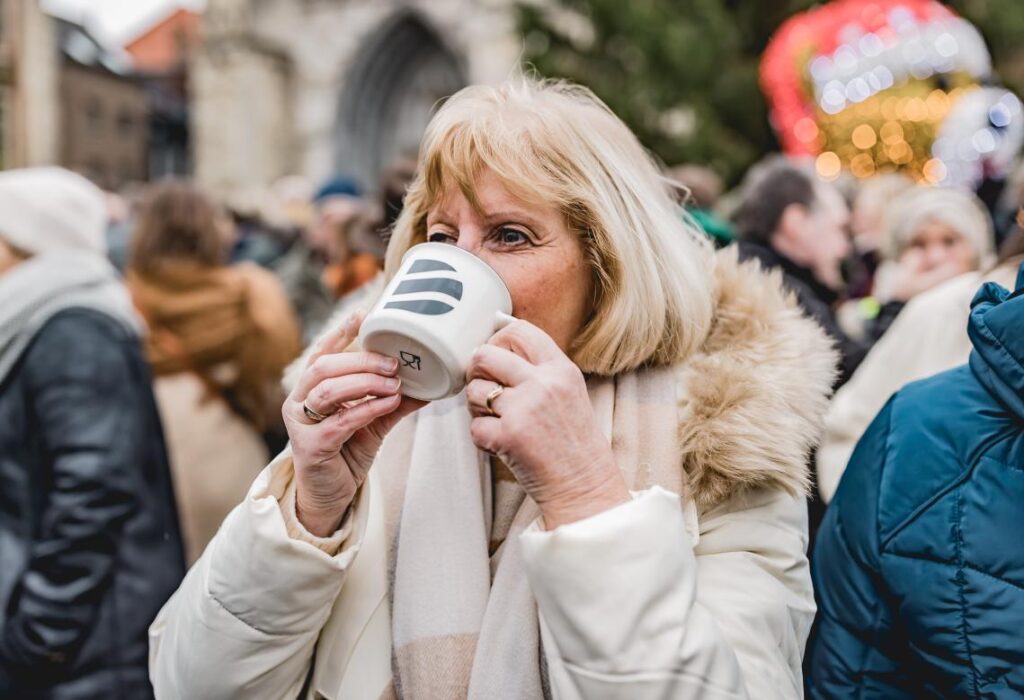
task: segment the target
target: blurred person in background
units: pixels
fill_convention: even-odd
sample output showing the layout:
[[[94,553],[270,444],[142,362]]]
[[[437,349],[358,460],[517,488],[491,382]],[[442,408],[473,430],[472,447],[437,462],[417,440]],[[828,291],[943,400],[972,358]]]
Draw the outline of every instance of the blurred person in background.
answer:
[[[225,209],[233,228],[229,259],[231,263],[251,262],[267,268],[273,268],[294,242],[294,234],[283,206],[271,189],[262,187],[246,187],[235,192],[227,198]]]
[[[380,234],[385,243],[389,240],[390,234],[404,207],[404,200],[409,187],[415,178],[416,170],[416,157],[405,157],[397,160],[388,167],[383,174],[380,181],[380,202],[381,212]]]
[[[374,217],[368,205],[362,200],[349,197],[333,197],[321,204],[322,225],[327,229],[327,264],[323,273],[323,283],[335,304],[378,276],[383,266],[384,242],[374,229]]]
[[[910,299],[954,277],[992,265],[994,238],[991,218],[981,202],[973,195],[959,190],[944,188],[916,187],[905,191],[891,202],[885,220],[885,262],[877,269],[872,296],[859,302],[861,330],[860,334],[874,343],[885,333]]]
[[[836,321],[835,307],[844,288],[841,265],[851,251],[849,231],[850,214],[847,204],[837,189],[829,183],[819,181],[801,167],[781,157],[774,156],[752,169],[743,187],[740,204],[733,215],[741,259],[757,260],[767,270],[780,270],[785,286],[794,293],[801,308],[824,329],[836,344],[841,356],[838,384],[845,383],[866,355],[869,345],[850,337]]]
[[[677,165],[667,170],[666,175],[677,187],[679,203],[686,208],[694,220],[719,248],[731,243],[734,239],[734,233],[730,224],[716,214],[714,208],[723,190],[722,178],[710,167],[693,165]]]
[[[127,275],[128,286],[149,328],[145,348],[156,377],[155,388],[168,444],[188,561],[195,561],[226,515],[244,495],[259,465],[269,458],[262,436],[263,431],[279,420],[281,395],[276,385],[283,368],[299,353],[299,335],[294,315],[275,276],[252,263],[226,266],[229,244],[220,214],[209,198],[188,183],[169,181],[153,186],[141,205]]]
[[[831,403],[826,417],[824,438],[816,456],[818,488],[825,502],[831,500],[856,444],[874,417],[892,394],[908,383],[957,366],[967,361],[971,348],[970,340],[966,331],[971,301],[983,281],[992,281],[1007,287],[1012,284],[1018,267],[1024,259],[1024,235],[1018,234],[1007,241],[996,265],[982,273],[970,271],[913,298],[900,313],[885,334],[872,349],[850,381],[837,392]]]
[[[131,232],[131,205],[127,199],[119,193],[111,192],[104,192],[107,209],[106,246],[108,259],[119,271],[123,272],[127,258],[127,253]]]
[[[331,212],[324,206],[331,200],[361,198],[361,192],[357,184],[345,178],[334,178],[325,183],[314,195],[312,203],[312,213],[309,224],[293,242],[287,253],[275,264],[274,268],[298,317],[304,345],[308,345],[316,336],[331,315],[336,300],[324,281],[324,274],[336,226],[332,221]]]
[[[967,331],[972,347],[967,364],[901,388],[887,403],[860,440],[822,524],[812,563],[820,611],[808,650],[808,694],[812,699],[1019,698],[1024,691],[1024,646],[1020,624],[1024,621],[1024,470],[1024,270],[1013,294],[991,282],[984,285],[972,301]]]
[[[141,323],[115,269],[105,257],[106,208],[102,192],[83,178],[57,167],[0,172],[0,494],[0,697],[90,700],[96,698],[151,699],[153,692],[148,679],[146,628],[185,572],[164,440],[140,339]]]
[[[886,224],[886,215],[892,202],[906,191],[917,187],[912,179],[899,173],[888,172],[860,181],[853,197],[851,209],[851,226],[854,250],[859,264],[846,292],[852,300],[872,295],[875,275],[879,267],[888,257],[891,249],[888,244]]]

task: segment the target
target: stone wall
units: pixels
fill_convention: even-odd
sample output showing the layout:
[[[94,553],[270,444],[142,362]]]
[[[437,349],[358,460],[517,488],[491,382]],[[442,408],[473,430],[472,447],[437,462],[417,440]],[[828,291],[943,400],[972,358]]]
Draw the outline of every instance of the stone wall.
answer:
[[[436,100],[471,82],[496,83],[508,76],[517,64],[520,46],[508,0],[347,0],[210,0],[207,9],[205,40],[194,64],[194,143],[197,174],[202,183],[224,194],[239,188],[266,185],[282,175],[298,173],[319,181],[333,174],[352,175],[372,191],[382,166],[415,146]]]

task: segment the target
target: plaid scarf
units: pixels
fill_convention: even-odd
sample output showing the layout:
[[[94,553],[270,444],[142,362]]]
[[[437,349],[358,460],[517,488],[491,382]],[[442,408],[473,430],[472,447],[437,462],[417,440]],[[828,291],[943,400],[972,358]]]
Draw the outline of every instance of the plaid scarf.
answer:
[[[389,535],[394,682],[382,697],[417,698],[549,698],[536,603],[531,592],[517,536],[541,515],[537,506],[507,474],[505,468],[477,450],[469,438],[469,416],[463,394],[428,406],[391,433],[375,463],[384,483]],[[671,368],[656,368],[610,378],[592,378],[588,385],[592,404],[630,488],[638,491],[657,484],[680,494],[685,490],[677,433],[679,424],[675,377]]]

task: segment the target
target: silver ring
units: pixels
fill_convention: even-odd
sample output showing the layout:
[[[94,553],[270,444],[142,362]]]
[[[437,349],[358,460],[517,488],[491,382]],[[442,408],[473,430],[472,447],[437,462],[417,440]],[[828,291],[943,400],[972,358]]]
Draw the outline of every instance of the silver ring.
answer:
[[[491,416],[498,417],[498,415],[494,410],[491,403],[498,398],[502,394],[505,389],[504,385],[498,384],[498,386],[487,395],[485,399],[485,408]]]
[[[322,414],[310,408],[307,404],[303,403],[302,406],[304,414],[311,420],[315,423],[319,423],[323,421],[330,416]]]

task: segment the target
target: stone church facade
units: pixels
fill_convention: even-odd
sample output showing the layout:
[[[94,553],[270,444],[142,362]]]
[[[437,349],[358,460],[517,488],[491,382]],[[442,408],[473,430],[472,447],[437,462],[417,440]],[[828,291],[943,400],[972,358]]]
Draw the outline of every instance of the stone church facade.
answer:
[[[264,186],[287,174],[302,174],[317,182],[333,174],[351,176],[372,192],[382,170],[399,157],[414,153],[435,102],[469,83],[496,83],[514,71],[522,50],[511,2],[504,0],[208,0],[203,42],[192,66],[193,131],[196,177],[203,185],[224,194],[243,188]]]

